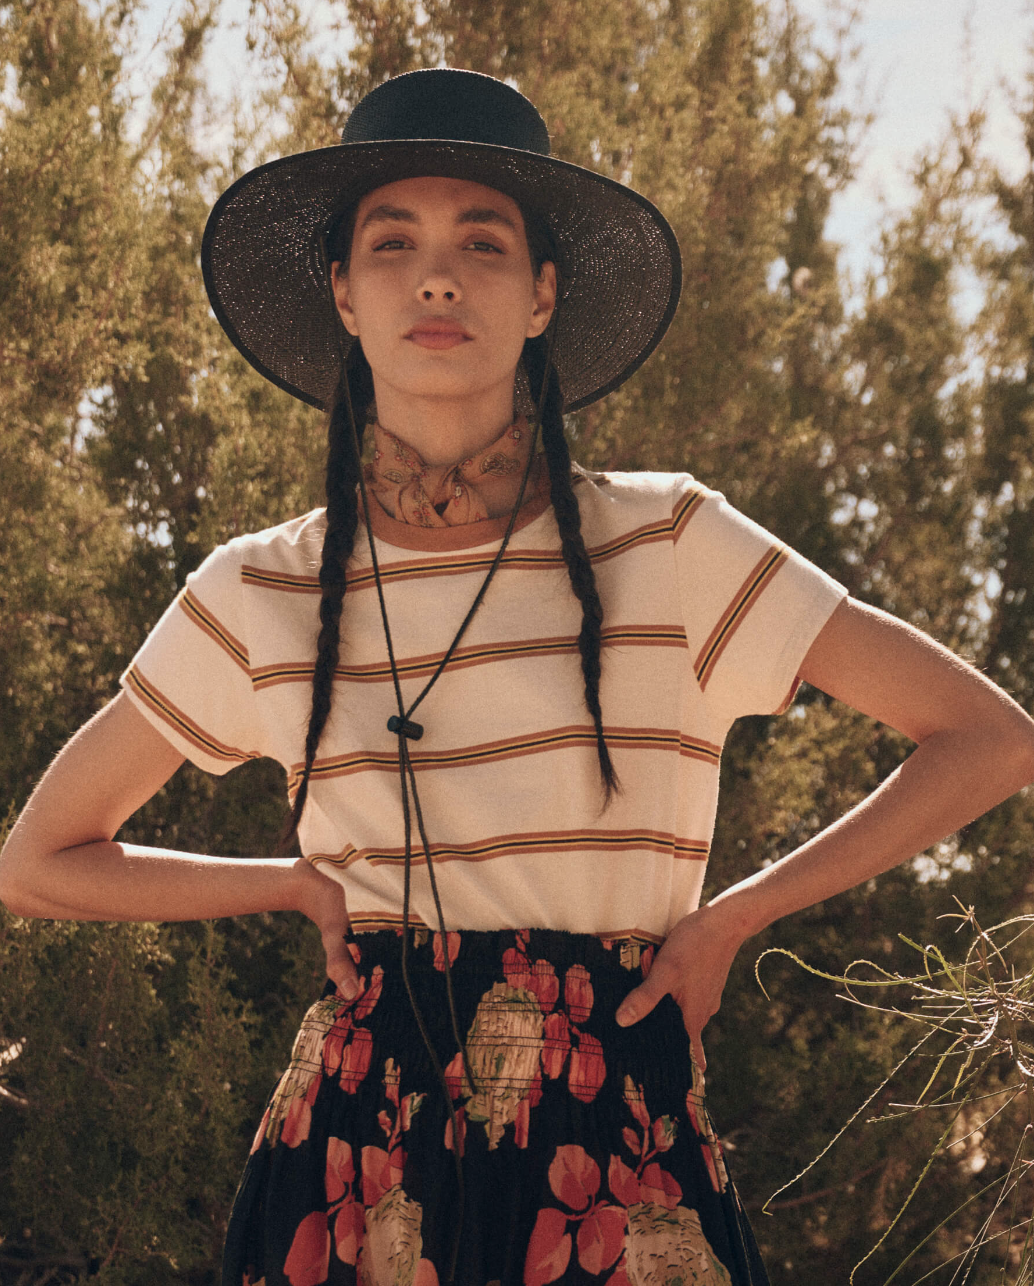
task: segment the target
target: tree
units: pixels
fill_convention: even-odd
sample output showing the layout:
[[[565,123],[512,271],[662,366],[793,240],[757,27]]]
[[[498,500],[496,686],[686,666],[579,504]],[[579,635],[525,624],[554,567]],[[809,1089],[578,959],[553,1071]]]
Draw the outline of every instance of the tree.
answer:
[[[200,59],[219,12],[203,0],[185,2],[143,124],[130,128],[125,57],[135,38],[130,0],[13,0],[0,6],[0,58],[12,90],[0,113],[0,364],[0,556],[4,560],[0,774],[7,800],[20,806],[51,753],[113,692],[116,676],[190,571],[221,540],[283,520],[320,503],[321,418],[262,381],[228,345],[209,313],[197,268],[202,227],[213,196],[253,162],[335,140],[352,104],[385,76],[446,61],[511,79],[543,109],[556,154],[633,185],[660,204],[678,231],[685,262],[683,306],[662,348],[625,388],[568,420],[574,455],[589,467],[690,469],[869,601],[895,612],[968,654],[1029,705],[1034,488],[1030,463],[1034,249],[1030,174],[1011,186],[981,164],[979,118],[963,121],[916,166],[913,208],[883,230],[879,267],[848,302],[823,228],[832,195],[851,180],[859,118],[841,100],[849,23],[825,50],[792,8],[749,0],[531,0],[346,0],[336,21],[355,37],[345,56],[326,50],[293,0],[253,0],[248,23],[254,98],[236,106],[228,160],[200,142],[212,111]],[[0,1166],[0,1278],[209,1283],[237,1170],[298,1018],[320,983],[319,943],[297,917],[254,917],[202,927],[31,925],[0,918]],[[777,944],[836,974],[855,956],[908,967],[897,932],[943,944],[951,893],[978,904],[984,922],[1028,907],[1032,804],[1022,795],[912,865],[765,932],[738,963],[707,1041],[716,1078],[710,1095],[776,1283],[843,1278],[886,1226],[911,1183],[907,1153],[931,1141],[890,1124],[860,1131],[778,1201],[773,1221],[756,1214],[762,1202],[813,1157],[904,1052],[905,1034],[881,1015],[831,1004],[828,984],[776,961],[764,965],[767,999],[753,980],[753,957]],[[727,746],[710,884],[717,889],[783,854],[856,802],[907,753],[902,738],[803,689],[786,718],[745,720]],[[260,762],[216,781],[186,769],[125,827],[124,837],[231,855],[271,851],[282,813],[283,773]],[[885,1254],[906,1250],[972,1189],[966,1158],[949,1153],[932,1175],[924,1208],[903,1219]],[[987,307],[973,323],[957,307],[961,273],[986,289]],[[952,1226],[915,1261],[918,1275],[964,1243]],[[199,1112],[210,1140],[204,1176],[193,1166]],[[1003,233],[977,228],[991,194]],[[72,1098],[83,1128],[66,1127]]]

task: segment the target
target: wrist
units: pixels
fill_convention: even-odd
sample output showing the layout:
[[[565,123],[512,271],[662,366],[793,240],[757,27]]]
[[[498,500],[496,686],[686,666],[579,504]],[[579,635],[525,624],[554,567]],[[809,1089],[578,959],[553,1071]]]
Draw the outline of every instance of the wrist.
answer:
[[[766,914],[757,890],[746,880],[719,893],[704,906],[718,936],[742,942],[760,932],[770,923],[773,917]]]
[[[312,918],[312,912],[325,892],[328,877],[323,874],[305,857],[298,857],[291,863],[293,908]]]

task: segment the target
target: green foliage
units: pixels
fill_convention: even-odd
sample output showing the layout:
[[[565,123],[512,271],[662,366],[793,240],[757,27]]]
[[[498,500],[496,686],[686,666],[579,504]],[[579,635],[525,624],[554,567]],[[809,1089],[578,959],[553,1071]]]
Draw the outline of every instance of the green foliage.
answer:
[[[677,229],[685,258],[684,303],[663,348],[624,389],[569,421],[575,455],[589,467],[690,469],[869,601],[898,613],[973,658],[1028,707],[1034,699],[1034,467],[1034,171],[1009,184],[981,160],[980,119],[960,121],[915,169],[912,209],[883,229],[878,267],[848,300],[823,228],[832,196],[851,181],[861,120],[842,100],[850,23],[823,47],[791,6],[751,0],[423,0],[338,0],[339,54],[311,30],[296,0],[252,0],[247,31],[251,96],[227,109],[207,93],[202,54],[220,16],[215,0],[188,0],[177,10],[149,103],[130,104],[128,66],[137,44],[135,0],[0,0],[0,479],[0,656],[0,802],[19,808],[51,755],[114,691],[117,676],[188,573],[221,540],[284,520],[321,502],[320,418],[259,379],[230,347],[210,315],[197,268],[202,227],[213,195],[252,162],[334,141],[352,103],[386,76],[445,61],[511,78],[543,109],[557,154],[632,184],[661,205]],[[0,936],[0,1281],[214,1282],[222,1225],[262,1102],[287,1054],[298,1017],[321,983],[318,939],[298,916],[167,927],[27,924],[4,915]],[[943,1128],[931,1113],[862,1130],[760,1214],[764,1201],[811,1160],[909,1049],[907,1031],[878,1010],[833,1004],[822,980],[770,967],[762,995],[745,951],[708,1033],[712,1102],[776,1284],[842,1279],[889,1226],[915,1178],[907,1154],[933,1149]],[[776,859],[848,809],[908,753],[903,738],[804,689],[785,718],[743,721],[725,749],[721,816],[708,878],[715,890]],[[766,930],[755,946],[787,948],[833,975],[857,957],[907,972],[899,931],[948,953],[951,892],[996,922],[1030,908],[1031,797],[1020,795],[913,865]],[[283,772],[260,762],[217,780],[186,768],[125,827],[124,838],[228,855],[270,852],[282,815]],[[975,1190],[971,1143],[951,1136],[879,1255],[900,1258]],[[909,1264],[916,1279],[965,1247],[949,1221]],[[979,317],[960,318],[959,283],[984,292]],[[1034,141],[1034,85],[1019,108],[1026,137]],[[907,1063],[894,1093],[920,1093]],[[218,149],[204,142],[215,119],[224,124]]]

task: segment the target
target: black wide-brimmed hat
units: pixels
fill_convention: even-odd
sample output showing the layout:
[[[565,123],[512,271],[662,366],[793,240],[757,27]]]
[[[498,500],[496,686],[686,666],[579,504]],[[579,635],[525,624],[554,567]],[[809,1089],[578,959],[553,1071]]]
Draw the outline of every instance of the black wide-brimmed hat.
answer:
[[[325,410],[334,395],[342,354],[352,343],[334,311],[321,244],[345,212],[373,189],[408,177],[445,176],[478,182],[511,196],[527,214],[545,223],[556,246],[563,285],[553,352],[566,410],[583,408],[620,385],[643,363],[663,337],[677,306],[681,285],[681,259],[674,231],[654,205],[632,189],[587,169],[550,157],[547,126],[529,100],[502,81],[469,70],[435,69],[408,73],[384,82],[359,102],[344,127],[341,144],[284,157],[245,174],[219,198],[207,223],[201,252],[204,279],[215,314],[235,346],[260,373],[299,399]]]

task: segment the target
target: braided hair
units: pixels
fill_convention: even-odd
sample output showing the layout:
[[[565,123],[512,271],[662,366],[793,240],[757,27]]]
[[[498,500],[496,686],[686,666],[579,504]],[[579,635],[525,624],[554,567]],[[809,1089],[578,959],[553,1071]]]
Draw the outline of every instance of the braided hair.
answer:
[[[582,608],[582,622],[578,640],[586,706],[594,724],[597,753],[606,806],[620,787],[604,735],[599,692],[601,673],[601,646],[603,610],[590,557],[581,534],[581,515],[572,483],[572,462],[563,427],[561,390],[555,368],[551,363],[546,371],[548,345],[544,336],[526,340],[522,358],[531,389],[536,396],[541,393],[543,380],[547,381],[542,411],[541,434],[548,467],[551,500],[559,529],[562,553],[573,591]]]
[[[358,526],[359,510],[358,488],[361,463],[355,449],[348,416],[347,397],[351,398],[360,444],[374,396],[373,376],[360,343],[356,340],[344,365],[327,419],[326,522],[319,573],[320,597],[319,613],[320,627],[313,678],[311,710],[305,741],[305,755],[302,776],[281,839],[281,849],[286,848],[296,834],[305,805],[316,752],[332,707],[334,675],[339,661],[340,625],[346,582],[346,564],[353,551]]]

